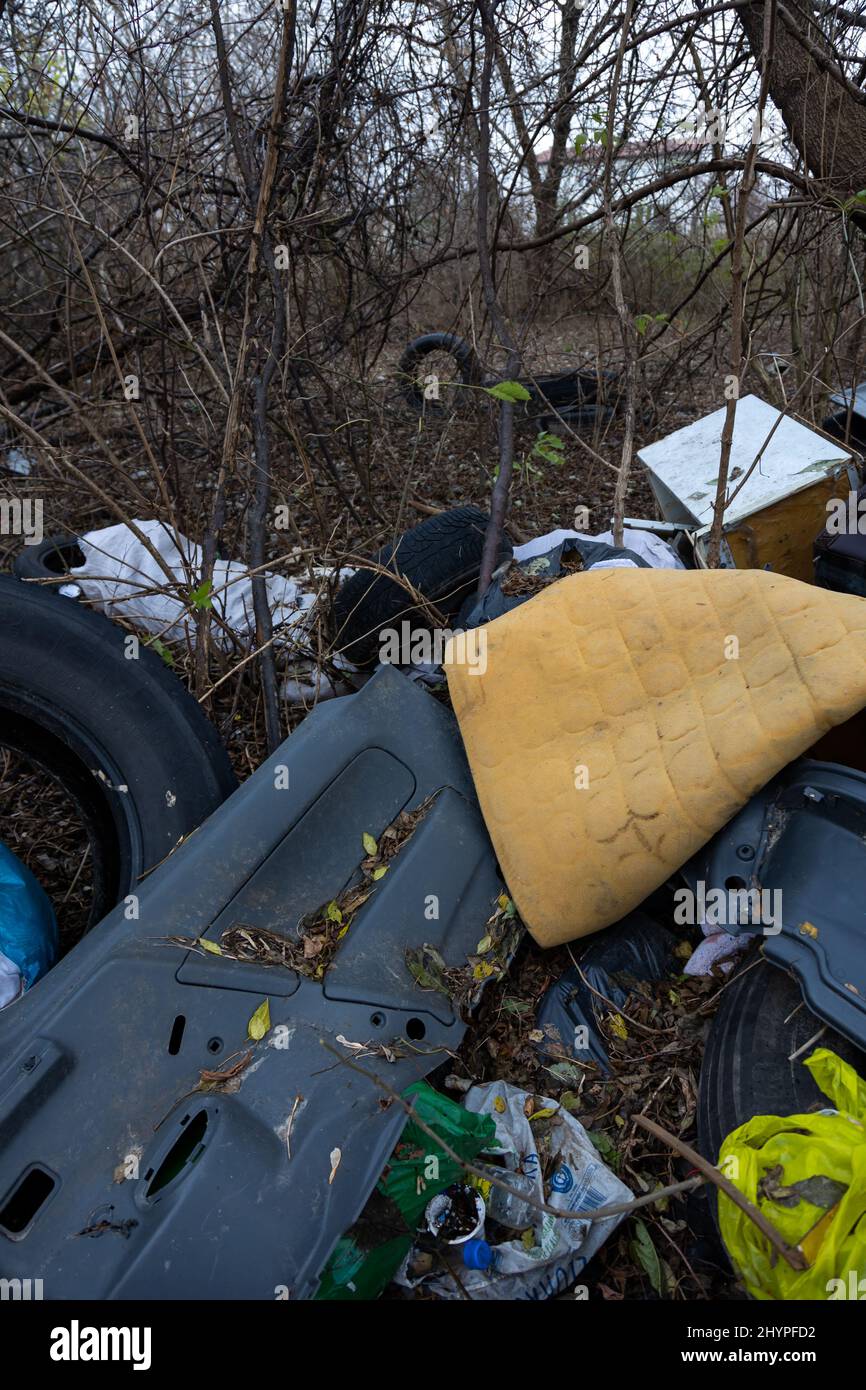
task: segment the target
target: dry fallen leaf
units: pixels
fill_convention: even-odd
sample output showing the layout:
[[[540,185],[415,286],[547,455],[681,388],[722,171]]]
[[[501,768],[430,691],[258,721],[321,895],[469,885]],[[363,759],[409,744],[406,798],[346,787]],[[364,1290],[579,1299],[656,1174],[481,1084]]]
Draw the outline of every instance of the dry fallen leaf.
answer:
[[[332,1149],[330,1156],[331,1169],[328,1181],[329,1185],[332,1184],[338,1168],[340,1164],[342,1155],[339,1147]]]

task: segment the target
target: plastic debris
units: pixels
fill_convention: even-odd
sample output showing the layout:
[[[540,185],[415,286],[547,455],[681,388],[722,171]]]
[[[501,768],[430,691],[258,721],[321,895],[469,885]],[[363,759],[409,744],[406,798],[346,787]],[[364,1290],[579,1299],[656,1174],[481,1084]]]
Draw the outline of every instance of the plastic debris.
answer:
[[[563,1292],[576,1282],[583,1268],[617,1226],[619,1215],[593,1222],[561,1218],[538,1209],[539,1202],[566,1213],[592,1212],[606,1205],[631,1201],[632,1193],[603,1162],[582,1125],[554,1100],[530,1094],[501,1081],[472,1087],[464,1100],[468,1112],[493,1119],[496,1133],[496,1148],[486,1148],[485,1156],[494,1154],[505,1163],[500,1178],[510,1184],[515,1173],[531,1178],[534,1205],[531,1226],[519,1237],[495,1242],[492,1221],[488,1221],[485,1236],[493,1257],[488,1268],[466,1269],[460,1277],[462,1290],[448,1273],[425,1276],[425,1286],[443,1298],[456,1299],[466,1294],[473,1299],[544,1300]],[[396,1281],[407,1287],[416,1287],[411,1275],[411,1258],[405,1259]]]
[[[547,1056],[560,1061],[565,1053],[583,1062],[594,1062],[607,1072],[609,1059],[598,1021],[626,1004],[632,981],[651,981],[663,978],[672,968],[675,937],[645,912],[636,910],[589,943],[579,959],[580,970],[571,967],[547,989],[536,1013],[536,1025],[545,1035],[538,1048]]]
[[[653,568],[684,568],[683,564],[670,545],[658,536],[644,529],[625,527],[623,531],[623,548]],[[521,562],[550,552],[567,540],[590,542],[613,547],[615,543],[612,531],[606,531],[594,536],[574,530],[559,528],[515,547],[512,555],[516,561]],[[634,560],[625,556],[614,556],[596,561],[599,567],[620,567],[624,564],[634,568]]]
[[[799,1247],[810,1267],[798,1272],[780,1257],[755,1224],[723,1193],[719,1193],[719,1220],[724,1243],[750,1294],[757,1299],[814,1300],[861,1298],[866,1290],[866,1222],[866,1084],[852,1066],[827,1049],[818,1048],[803,1063],[835,1108],[785,1117],[757,1115],[732,1132],[723,1143],[719,1157],[720,1170],[758,1208],[790,1246]]]
[[[410,1118],[376,1189],[355,1225],[340,1239],[324,1271],[316,1298],[322,1300],[365,1300],[374,1298],[385,1288],[408,1253],[433,1198],[455,1184],[462,1184],[464,1170],[418,1125]],[[421,1081],[407,1088],[403,1098],[412,1102],[414,1114],[464,1160],[473,1161],[483,1148],[496,1142],[496,1130],[488,1115],[472,1113]]]
[[[215,644],[230,649],[234,642],[248,647],[255,639],[255,623],[251,580],[247,566],[235,561],[215,560],[210,588],[205,593],[200,590],[204,561],[203,548],[169,526],[154,520],[136,520],[135,525],[166,564],[164,570],[127,524],[120,524],[85,533],[79,543],[86,562],[71,571],[87,598],[96,602],[109,617],[120,616],[166,641],[180,638],[195,641],[197,612],[204,608],[212,615],[211,631]],[[276,642],[291,642],[306,631],[306,619],[318,596],[314,588],[288,577],[270,573],[264,575]],[[312,580],[329,577],[329,570],[315,569]]]
[[[52,906],[46,894],[30,870],[4,845],[0,843],[0,1009],[13,1002],[52,967],[57,957],[58,945],[58,930]]]

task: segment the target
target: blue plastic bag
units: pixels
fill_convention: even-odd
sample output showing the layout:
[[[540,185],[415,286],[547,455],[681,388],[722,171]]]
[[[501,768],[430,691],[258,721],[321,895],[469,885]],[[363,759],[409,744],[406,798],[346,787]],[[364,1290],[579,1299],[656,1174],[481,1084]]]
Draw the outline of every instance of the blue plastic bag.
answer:
[[[59,941],[57,924],[50,900],[32,873],[7,847],[0,843],[0,951],[20,970],[25,990],[51,968],[57,958]]]

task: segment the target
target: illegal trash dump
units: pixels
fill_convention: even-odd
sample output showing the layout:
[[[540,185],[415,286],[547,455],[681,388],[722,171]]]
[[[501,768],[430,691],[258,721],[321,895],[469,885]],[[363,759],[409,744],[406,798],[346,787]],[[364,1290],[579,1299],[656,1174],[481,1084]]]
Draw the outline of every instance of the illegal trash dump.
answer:
[[[496,1130],[490,1116],[471,1113],[421,1080],[408,1087],[401,1098],[413,1107],[398,1142],[374,1190],[352,1227],[340,1238],[322,1274],[316,1300],[363,1301],[375,1298],[384,1290],[415,1243],[427,1246],[431,1268],[435,1261],[448,1265],[448,1252],[454,1253],[459,1272],[467,1259],[484,1259],[484,1241],[472,1236],[453,1248],[430,1234],[428,1213],[439,1195],[466,1186],[462,1161],[477,1163],[480,1152],[495,1142]],[[478,1221],[478,1210],[474,1207],[473,1230]]]
[[[683,564],[670,545],[647,530],[624,528],[622,548],[616,547],[611,531],[592,536],[570,529],[557,529],[515,547],[510,557],[495,573],[491,583],[481,598],[474,595],[465,602],[454,624],[453,636],[475,628],[517,607],[555,581],[577,572],[616,568],[651,568],[684,569]],[[431,685],[440,683],[444,675],[444,663],[437,652],[432,660],[413,659],[404,666],[410,678]],[[483,669],[482,651],[473,658],[473,643],[464,643],[452,649],[449,660],[477,670]],[[403,623],[409,638],[412,625]]]
[[[497,1144],[483,1150],[475,1164],[491,1175],[486,1180],[469,1173],[465,1181],[479,1192],[487,1212],[483,1231],[476,1226],[466,1235],[470,1258],[453,1274],[434,1268],[426,1274],[424,1241],[417,1243],[404,1260],[394,1280],[404,1288],[424,1288],[444,1299],[470,1298],[496,1300],[543,1300],[564,1292],[577,1281],[582,1270],[622,1219],[622,1215],[591,1222],[559,1218],[531,1204],[542,1202],[565,1213],[592,1212],[607,1205],[632,1201],[632,1192],[605,1166],[584,1127],[555,1100],[526,1092],[503,1081],[470,1087],[463,1102],[468,1112],[493,1119]],[[518,1192],[515,1197],[489,1180],[496,1177]],[[461,1246],[453,1246],[459,1260]]]
[[[634,557],[644,561],[649,567],[680,569],[685,567],[669,544],[648,530],[625,527],[623,531],[623,551],[628,552],[609,555],[600,555],[592,561],[587,568],[637,568]],[[606,531],[594,536],[574,530],[557,529],[515,547],[513,551],[513,559],[520,563],[549,553],[569,540],[616,548],[612,531]]]
[[[212,613],[211,632],[215,644],[229,651],[238,644],[247,648],[255,643],[255,622],[251,580],[247,566],[237,561],[215,560],[211,587],[206,594],[194,594],[204,566],[203,548],[173,528],[155,520],[136,520],[134,524],[165,562],[178,592],[165,592],[171,583],[165,572],[127,524],[119,524],[88,532],[79,539],[85,563],[71,570],[87,598],[96,602],[108,617],[120,616],[165,640],[181,639],[196,642],[196,604]],[[307,631],[306,620],[319,595],[315,588],[288,577],[266,572],[264,577],[277,645],[303,641]],[[328,568],[314,567],[310,580],[326,580],[333,574]]]
[[[833,1108],[791,1116],[756,1115],[727,1136],[719,1153],[719,1168],[760,1211],[787,1244],[801,1255],[806,1268],[796,1269],[776,1251],[755,1223],[722,1192],[719,1196],[719,1221],[724,1244],[749,1293],[758,1300],[861,1299],[866,1285],[861,1281],[866,1268],[866,1163],[866,1084],[853,1067],[828,1049],[818,1048],[803,1062]]]
[[[12,1003],[54,965],[58,949],[58,929],[50,901],[35,877],[10,849],[0,842],[0,1009]]]

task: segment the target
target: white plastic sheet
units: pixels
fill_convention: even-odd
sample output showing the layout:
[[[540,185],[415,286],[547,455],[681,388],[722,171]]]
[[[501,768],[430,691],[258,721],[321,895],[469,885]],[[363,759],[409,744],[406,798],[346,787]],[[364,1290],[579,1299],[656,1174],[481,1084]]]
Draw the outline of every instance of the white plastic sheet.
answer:
[[[72,572],[87,598],[96,602],[109,617],[120,616],[167,641],[179,638],[195,639],[196,613],[188,595],[200,584],[204,561],[202,548],[169,526],[154,520],[136,520],[135,525],[166,564],[171,579],[127,524],[120,524],[89,532],[79,542],[86,561]],[[231,648],[233,638],[247,648],[254,642],[255,625],[251,581],[247,567],[236,561],[216,560],[213,570],[210,610],[230,630],[228,635],[219,621],[211,621],[212,639],[220,646]],[[265,573],[265,584],[277,642],[289,642],[298,636],[317,597],[315,591],[288,577]]]
[[[625,528],[623,532],[623,547],[632,551],[654,568],[684,568],[682,562],[672,549],[663,539],[643,529]],[[522,561],[550,551],[567,539],[576,539],[614,545],[613,532],[607,531],[594,536],[567,529],[557,529],[514,548],[513,556],[516,561]],[[619,558],[599,562],[589,568],[635,567],[631,560]]]

